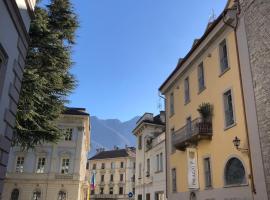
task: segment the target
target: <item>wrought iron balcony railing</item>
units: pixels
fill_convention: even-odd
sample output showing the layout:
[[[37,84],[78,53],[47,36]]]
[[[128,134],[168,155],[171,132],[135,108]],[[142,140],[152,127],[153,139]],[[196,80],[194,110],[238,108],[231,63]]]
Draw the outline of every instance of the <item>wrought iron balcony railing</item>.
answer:
[[[188,123],[183,127],[179,129],[172,134],[172,145],[177,149],[182,151],[186,150],[184,149],[191,144],[197,144],[199,140],[204,139],[211,139],[212,137],[212,122],[206,122],[202,120],[200,119],[202,118],[198,118]]]

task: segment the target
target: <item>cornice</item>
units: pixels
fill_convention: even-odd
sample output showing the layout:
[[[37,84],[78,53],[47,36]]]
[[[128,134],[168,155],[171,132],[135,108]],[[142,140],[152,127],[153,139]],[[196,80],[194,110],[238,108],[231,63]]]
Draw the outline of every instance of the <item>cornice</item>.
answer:
[[[26,49],[28,47],[30,40],[27,29],[26,28],[21,15],[20,12],[20,11],[15,0],[3,0],[9,13],[15,27]]]
[[[32,20],[34,17],[34,5],[31,4],[33,3],[29,0],[25,0],[25,1],[27,8],[28,13]]]

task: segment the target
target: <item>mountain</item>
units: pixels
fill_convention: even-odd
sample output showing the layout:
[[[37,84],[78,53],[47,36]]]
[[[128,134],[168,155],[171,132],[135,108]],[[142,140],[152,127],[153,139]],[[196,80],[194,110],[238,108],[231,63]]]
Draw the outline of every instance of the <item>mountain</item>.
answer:
[[[136,141],[136,137],[132,134],[132,130],[136,127],[136,123],[140,117],[139,116],[135,117],[130,120],[125,122],[121,122],[120,120],[116,119],[99,119],[98,117],[94,116],[92,117],[91,118],[91,149],[90,156],[92,156],[96,153],[96,149],[99,148],[106,148],[104,149],[108,150],[112,149],[115,145],[121,148],[125,147],[125,145],[131,146],[135,146]]]

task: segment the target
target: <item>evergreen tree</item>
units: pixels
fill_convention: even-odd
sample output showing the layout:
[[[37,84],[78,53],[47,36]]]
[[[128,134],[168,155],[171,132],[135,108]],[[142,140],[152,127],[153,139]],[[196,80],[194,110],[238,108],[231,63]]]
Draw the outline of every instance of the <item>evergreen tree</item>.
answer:
[[[71,56],[72,47],[75,42],[75,32],[78,26],[77,17],[69,0],[51,0],[50,4],[45,8],[37,6],[35,10],[35,18],[31,23],[30,31],[29,32],[31,40],[28,52],[19,103],[16,121],[16,129],[14,139],[14,144],[19,145],[23,148],[32,148],[36,145],[46,142],[56,142],[61,136],[61,132],[58,128],[56,122],[60,115],[65,109],[64,105],[67,101],[67,97],[75,87],[76,82],[73,76],[69,71],[72,65]]]

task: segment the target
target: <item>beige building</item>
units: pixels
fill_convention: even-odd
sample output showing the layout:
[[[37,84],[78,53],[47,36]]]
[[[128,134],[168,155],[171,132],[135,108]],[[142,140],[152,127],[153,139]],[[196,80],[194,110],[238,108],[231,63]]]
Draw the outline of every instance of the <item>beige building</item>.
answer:
[[[136,187],[135,191],[136,195],[136,200],[164,200],[166,195],[166,165],[165,134],[165,112],[161,112],[159,115],[155,116],[151,113],[146,113],[139,119],[133,132],[137,138],[136,159]]]
[[[46,144],[37,146],[34,150],[25,152],[21,151],[19,147],[12,148],[10,153],[7,172],[5,181],[2,199],[5,200],[57,200],[84,200],[88,199],[89,178],[89,174],[86,168],[87,164],[87,157],[90,147],[90,129],[89,114],[82,108],[68,108],[61,117],[58,122],[59,126],[64,132],[63,139],[56,144]]]
[[[15,124],[15,119],[19,97],[23,72],[27,50],[30,41],[28,33],[31,17],[32,19],[35,4],[35,0],[0,0],[0,15],[1,13],[0,22],[0,200],[3,185],[3,181],[5,174],[8,160],[8,156],[10,149],[10,145],[13,134],[13,128]]]
[[[125,200],[130,199],[130,200],[134,199],[135,187],[135,147],[127,147],[124,149],[120,149],[116,148],[110,151],[104,151],[102,150],[94,156],[89,159],[90,173],[91,178],[94,173],[95,181],[95,189],[91,191],[90,200],[108,200],[106,199],[114,200],[118,199]],[[132,197],[128,197],[129,194],[133,196]]]

